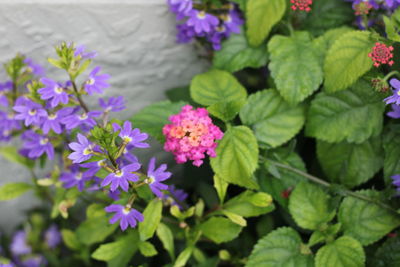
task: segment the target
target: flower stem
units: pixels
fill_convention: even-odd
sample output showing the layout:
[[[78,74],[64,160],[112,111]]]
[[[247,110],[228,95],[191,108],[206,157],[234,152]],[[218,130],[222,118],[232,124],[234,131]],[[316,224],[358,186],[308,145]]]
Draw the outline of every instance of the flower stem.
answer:
[[[70,77],[73,88],[73,89],[78,100],[80,105],[84,110],[87,114],[89,111],[89,110],[87,106],[82,99],[79,92],[78,91],[75,81]]]

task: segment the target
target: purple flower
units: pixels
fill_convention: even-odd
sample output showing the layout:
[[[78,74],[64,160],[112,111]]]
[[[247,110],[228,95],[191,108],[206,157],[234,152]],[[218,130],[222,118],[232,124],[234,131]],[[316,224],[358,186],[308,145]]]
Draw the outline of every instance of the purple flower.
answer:
[[[22,230],[19,230],[21,231],[17,231],[14,235],[11,244],[10,249],[13,255],[16,256],[22,255],[29,254],[31,253],[32,249],[27,243],[26,234],[26,232]]]
[[[8,81],[4,83],[0,83],[0,105],[5,106],[3,107],[8,107],[9,104],[8,101],[6,94],[12,89],[12,82],[10,81]]]
[[[189,26],[193,26],[196,33],[199,34],[204,33],[208,33],[213,30],[213,28],[217,26],[219,22],[218,18],[214,16],[203,11],[193,10],[189,13],[190,18],[187,20],[186,24]]]
[[[88,140],[85,136],[79,133],[77,134],[78,142],[73,142],[69,144],[69,146],[74,152],[67,157],[73,161],[73,163],[80,163],[87,160],[91,158],[92,156],[94,145],[90,142]]]
[[[43,76],[45,73],[45,69],[39,64],[34,63],[32,59],[30,58],[25,58],[24,63],[27,64],[28,70],[30,72],[37,76]]]
[[[97,124],[94,118],[100,116],[102,112],[100,111],[91,111],[87,113],[85,112],[84,112],[80,114],[79,113],[75,113],[67,116],[62,119],[61,121],[65,126],[67,130],[73,129],[79,126],[87,126],[91,128],[95,126]]]
[[[388,112],[386,115],[392,118],[396,118],[394,119],[400,118],[400,106],[395,104],[392,104],[391,107],[392,107],[392,111]]]
[[[8,113],[1,111],[0,112],[0,140],[8,141],[10,138],[13,130],[17,130],[21,129],[21,125],[19,121],[15,120],[15,115],[12,113]]]
[[[113,224],[120,220],[120,227],[123,232],[127,229],[128,225],[133,228],[137,226],[137,221],[142,222],[144,219],[143,215],[140,212],[133,208],[128,205],[124,207],[125,206],[114,204],[111,205],[106,207],[105,211],[109,213],[115,213],[114,215],[109,221],[110,224]]]
[[[15,267],[15,265],[10,261],[3,258],[0,258],[0,267]]]
[[[84,59],[92,59],[96,57],[97,56],[97,52],[93,51],[94,52],[85,52],[86,47],[84,46],[86,45],[81,45],[77,47],[76,48],[74,54],[75,57],[80,56]]]
[[[169,172],[164,171],[167,169],[167,165],[165,164],[160,165],[156,170],[155,167],[155,157],[153,157],[152,159],[151,157],[148,167],[147,175],[148,177],[148,181],[147,179],[150,188],[155,195],[160,198],[164,195],[161,191],[162,190],[167,190],[168,186],[160,182],[167,180],[173,174]]]
[[[84,173],[85,176],[89,176],[90,177],[95,175],[102,167],[106,165],[106,161],[104,158],[103,160],[91,162],[80,164],[80,166],[87,169]]]
[[[104,98],[100,98],[99,101],[99,105],[103,108],[105,112],[109,112],[111,111],[116,112],[126,109],[123,96],[119,96],[117,97],[110,97],[106,103],[106,100]]]
[[[61,240],[61,235],[56,225],[54,224],[49,227],[44,234],[44,238],[48,247],[50,248],[54,248],[60,244]]]
[[[168,0],[168,3],[170,7],[171,12],[175,13],[177,16],[177,20],[180,20],[187,16],[193,8],[193,4],[192,0]]]
[[[103,89],[110,87],[107,81],[110,77],[108,74],[105,74],[97,75],[101,68],[98,66],[96,66],[89,75],[89,79],[86,82],[84,87],[85,87],[86,92],[90,95],[94,93],[103,93]]]
[[[387,104],[395,103],[396,105],[400,105],[400,82],[398,79],[394,78],[390,80],[390,85],[394,88],[393,95],[388,97],[383,100]]]
[[[107,175],[103,181],[101,185],[101,186],[105,187],[111,183],[110,191],[114,191],[119,187],[120,187],[126,192],[128,191],[129,185],[128,181],[137,182],[139,179],[137,175],[133,173],[131,173],[136,171],[140,168],[140,164],[138,163],[134,163],[126,166],[121,169]]]
[[[214,50],[220,50],[221,48],[221,43],[223,39],[228,37],[229,36],[229,32],[227,31],[225,26],[221,26],[216,28],[216,31],[213,32],[208,35],[207,38],[211,43],[213,47]]]
[[[50,79],[46,78],[41,78],[40,81],[46,86],[38,90],[38,93],[41,94],[41,99],[46,100],[51,100],[50,105],[53,108],[57,106],[60,102],[64,104],[67,104],[69,100],[68,94],[67,94],[62,86],[58,83]]]
[[[240,33],[240,27],[244,22],[240,15],[235,9],[231,10],[229,14],[228,14],[223,17],[224,25],[230,33],[231,32],[238,34]]]
[[[131,122],[127,121],[125,121],[122,128],[119,125],[115,123],[113,125],[114,132],[116,132],[120,130],[120,132],[118,136],[122,138],[125,143],[133,147],[142,148],[148,148],[149,144],[142,142],[148,138],[148,134],[144,133],[141,133],[139,129],[136,128],[132,130],[132,126]]]
[[[178,31],[177,36],[177,42],[180,43],[188,43],[193,40],[196,35],[196,34],[193,27],[185,24],[179,24],[181,25],[177,25],[176,27]]]
[[[85,186],[86,181],[87,181],[93,176],[89,176],[86,174],[81,172],[78,165],[72,165],[71,168],[71,172],[65,172],[61,173],[60,177],[60,181],[63,182],[63,187],[68,189],[77,186],[78,190],[82,192]]]
[[[42,123],[42,127],[43,133],[47,134],[50,130],[51,128],[56,134],[61,134],[62,130],[62,123],[61,123],[64,117],[72,113],[73,112],[73,108],[66,107],[68,108],[63,108],[59,110],[55,113],[51,113],[45,118],[44,119]]]
[[[184,191],[181,189],[176,189],[175,185],[171,185],[169,186],[168,187],[169,195],[164,194],[163,197],[163,199],[167,201],[170,205],[175,205],[182,209],[182,205],[188,196],[188,194]]]
[[[43,255],[32,255],[27,258],[24,258],[23,262],[22,260],[22,264],[21,267],[42,267],[47,265],[47,262]]]
[[[23,132],[22,138],[25,142],[24,141],[22,149],[26,152],[22,154],[26,154],[29,158],[34,159],[39,157],[45,153],[46,153],[49,159],[54,159],[54,148],[52,144],[50,142],[47,136],[43,136],[36,133],[30,130],[29,130],[24,133]]]
[[[390,9],[395,10],[400,4],[400,0],[385,0],[386,4]]]
[[[40,104],[34,102],[30,100],[22,100],[20,101],[25,103],[20,103],[16,104],[13,108],[15,111],[19,113],[15,117],[16,120],[24,120],[25,126],[28,126],[32,124],[35,125],[39,125],[41,118],[46,117],[47,113]]]
[[[393,180],[392,184],[397,187],[396,188],[396,189],[399,193],[400,191],[400,176],[398,173],[397,175],[391,176],[392,180]]]

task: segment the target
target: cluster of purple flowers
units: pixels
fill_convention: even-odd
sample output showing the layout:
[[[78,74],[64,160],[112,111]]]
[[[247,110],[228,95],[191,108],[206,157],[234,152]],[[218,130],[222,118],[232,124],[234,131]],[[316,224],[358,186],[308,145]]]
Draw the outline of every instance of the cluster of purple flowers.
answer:
[[[199,4],[195,4],[193,0],[168,0],[171,12],[176,13],[176,19],[182,22],[176,26],[178,31],[177,38],[178,43],[187,43],[193,40],[197,37],[202,38],[210,42],[214,50],[220,50],[222,40],[226,39],[233,33],[240,34],[240,27],[244,22],[238,8],[235,4],[227,2],[226,4],[219,8],[213,6],[209,8],[205,5]]]
[[[352,2],[352,7],[356,16],[356,23],[360,29],[365,29],[372,26],[380,18],[373,15],[371,17],[371,12],[381,10],[391,13],[395,10],[400,6],[400,0],[344,0],[348,2]]]
[[[18,230],[13,236],[12,241],[10,247],[10,251],[12,259],[5,263],[0,262],[0,266],[15,267],[13,266],[30,267],[40,267],[47,266],[47,260],[43,255],[33,252],[33,249],[29,243],[28,245],[28,233],[24,230]],[[62,238],[60,233],[56,225],[51,225],[42,235],[42,239],[46,248],[52,250],[59,246],[61,242]]]

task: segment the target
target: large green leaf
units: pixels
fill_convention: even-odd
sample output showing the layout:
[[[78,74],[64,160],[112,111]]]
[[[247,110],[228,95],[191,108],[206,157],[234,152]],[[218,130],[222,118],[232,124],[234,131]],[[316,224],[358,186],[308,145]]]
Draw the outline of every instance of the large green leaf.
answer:
[[[157,231],[157,235],[159,239],[160,239],[163,245],[163,246],[168,252],[172,260],[176,259],[175,258],[174,249],[174,243],[173,234],[169,227],[166,225],[162,223],[161,222],[158,226]]]
[[[380,239],[395,228],[400,226],[400,218],[389,211],[375,204],[352,197],[346,197],[341,204],[339,211],[339,220],[342,224],[342,228],[345,235],[351,236],[361,242],[361,244],[366,245],[372,244]],[[358,193],[377,200],[381,200],[380,193],[372,190],[365,190],[363,191],[358,191]]]
[[[317,155],[322,168],[329,179],[333,182],[342,184],[350,188],[361,184],[367,181],[373,177],[375,173],[379,171],[383,164],[382,150],[380,138],[373,138],[375,139],[370,139],[360,144],[352,144],[344,142],[335,144],[319,141],[317,143]]]
[[[274,207],[272,203],[272,199],[270,195],[262,192],[257,192],[257,193],[250,191],[246,191],[231,199],[224,204],[223,209],[224,210],[231,212],[244,217],[249,217],[258,216],[262,214],[268,213],[274,209]]]
[[[101,216],[87,219],[87,220],[80,224],[76,231],[76,234],[80,242],[86,245],[91,245],[95,243],[104,241],[111,233],[113,233],[118,226],[118,224],[112,224],[114,225],[109,224],[108,218],[104,216]]]
[[[310,31],[314,34],[318,35],[324,33],[326,30],[344,25],[350,22],[354,19],[353,11],[348,3],[344,1],[330,0],[319,0],[317,1],[313,1],[312,10],[307,16],[307,17],[303,24],[304,28]]]
[[[240,112],[240,117],[243,123],[251,126],[258,141],[265,143],[273,147],[281,145],[296,135],[302,129],[305,119],[305,109],[304,105],[292,106],[283,100],[276,90],[271,89],[258,92],[254,94],[250,95],[247,102]]]
[[[329,195],[323,191],[320,187],[310,183],[302,182],[296,186],[290,196],[289,203],[289,209],[290,213],[298,225],[305,229],[316,230],[331,220],[332,220],[335,215],[335,211],[331,208]]]
[[[0,148],[0,154],[9,161],[23,165],[29,168],[33,168],[35,162],[19,154],[18,151],[17,147],[13,146],[4,146]]]
[[[225,70],[230,72],[234,72],[238,71],[247,67],[257,68],[266,65],[268,57],[265,44],[255,48],[254,48],[249,45],[243,29],[242,28],[241,34],[233,34],[226,40],[222,44],[222,49],[215,52],[213,60],[213,66],[218,69]]]
[[[215,173],[220,177],[227,182],[250,188],[256,188],[258,187],[252,176],[258,164],[258,148],[257,141],[252,131],[247,126],[236,126],[228,129],[225,133],[223,138],[217,147],[216,152],[217,156],[215,158],[211,158],[211,165]]]
[[[139,230],[140,238],[143,242],[144,241],[152,237],[154,234],[161,220],[162,214],[162,202],[160,199],[156,198],[157,199],[154,199],[148,204],[143,213],[144,221],[139,223]]]
[[[377,136],[381,133],[383,124],[383,114],[385,106],[382,100],[382,96],[373,90],[369,83],[363,80],[359,80],[351,89],[331,94],[320,92],[312,102],[308,114],[308,119],[306,125],[306,134],[315,138],[329,142],[340,142],[345,140],[351,142],[360,143],[373,136]]]
[[[333,92],[343,90],[350,86],[355,82],[372,67],[372,61],[368,56],[368,54],[371,50],[374,44],[370,37],[370,33],[366,31],[352,31],[345,34],[336,40],[328,52],[325,61],[324,69],[325,75],[325,88],[327,92]]]
[[[231,220],[221,217],[212,217],[202,224],[201,223],[200,229],[204,235],[208,238],[212,240],[217,244],[230,241],[234,239],[238,236],[241,231],[242,227],[235,223],[231,222]]]
[[[271,60],[269,67],[272,76],[279,92],[285,100],[291,103],[299,103],[318,89],[323,79],[323,74],[318,51],[312,44],[309,33],[305,32],[296,32],[290,37],[279,35],[272,37],[268,44],[268,48]]]
[[[169,123],[168,118],[172,115],[178,113],[185,104],[185,102],[179,102],[175,103],[168,101],[162,101],[148,106],[143,109],[134,115],[131,119],[134,128],[138,128],[142,131],[148,133],[162,143],[166,140],[162,132],[163,126]]]
[[[300,236],[293,228],[283,227],[272,232],[258,241],[253,250],[245,267],[257,267],[261,266],[266,267],[274,267],[278,266],[287,267],[291,266],[302,267],[310,267],[314,266],[313,258],[311,255],[311,251],[306,250],[302,251],[302,241]]]
[[[318,250],[317,254],[315,259],[316,267],[361,267],[365,265],[365,256],[363,248],[361,244],[356,240],[348,236],[343,236],[333,242],[327,244]]]
[[[79,250],[82,248],[82,244],[79,241],[75,233],[72,231],[68,229],[62,229],[61,232],[63,241],[66,246],[70,249],[75,250]]]
[[[209,111],[212,115],[216,116],[224,120],[230,120],[236,115],[244,104],[247,97],[246,89],[239,83],[233,75],[225,71],[215,69],[195,76],[192,81],[190,88],[190,93],[193,100],[198,103],[205,106],[210,106]]]
[[[398,138],[400,134],[400,125],[391,125],[385,128],[383,141],[384,153],[385,158],[384,161],[384,175],[385,181],[388,185],[392,182],[391,177],[392,176],[400,173],[400,139]]]
[[[400,238],[398,235],[397,237],[388,239],[385,243],[383,243],[381,247],[379,247],[374,256],[375,257],[371,257],[372,262],[370,266],[379,267],[396,266],[400,266]]]
[[[0,187],[0,201],[4,201],[13,199],[18,197],[25,193],[29,190],[32,189],[32,185],[25,183],[20,182],[22,183],[9,183],[5,184]]]
[[[272,28],[276,23],[280,21],[284,14],[286,10],[286,0],[248,0],[246,6],[246,16],[247,34],[249,42],[252,46],[259,46],[269,34]]]

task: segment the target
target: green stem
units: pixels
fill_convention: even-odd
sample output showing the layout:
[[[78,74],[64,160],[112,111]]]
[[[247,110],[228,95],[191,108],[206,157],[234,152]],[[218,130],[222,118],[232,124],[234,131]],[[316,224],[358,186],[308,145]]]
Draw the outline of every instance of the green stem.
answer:
[[[73,89],[78,100],[80,105],[84,110],[87,114],[89,111],[89,110],[87,106],[82,99],[78,90],[75,82],[70,75],[71,84],[72,82]]]
[[[389,78],[393,76],[393,75],[397,75],[400,76],[400,73],[397,71],[392,71],[386,75],[383,80],[385,82],[387,82]]]
[[[274,161],[270,160],[267,160],[279,168],[288,170],[292,172],[300,175],[306,178],[311,181],[312,181],[329,189],[330,190],[334,191],[331,184],[315,176],[309,174],[291,166]],[[375,204],[389,211],[397,216],[400,216],[395,209],[394,209],[388,205],[377,200],[371,198],[367,196],[345,189],[343,189],[339,192],[346,196],[349,196],[365,201]]]

